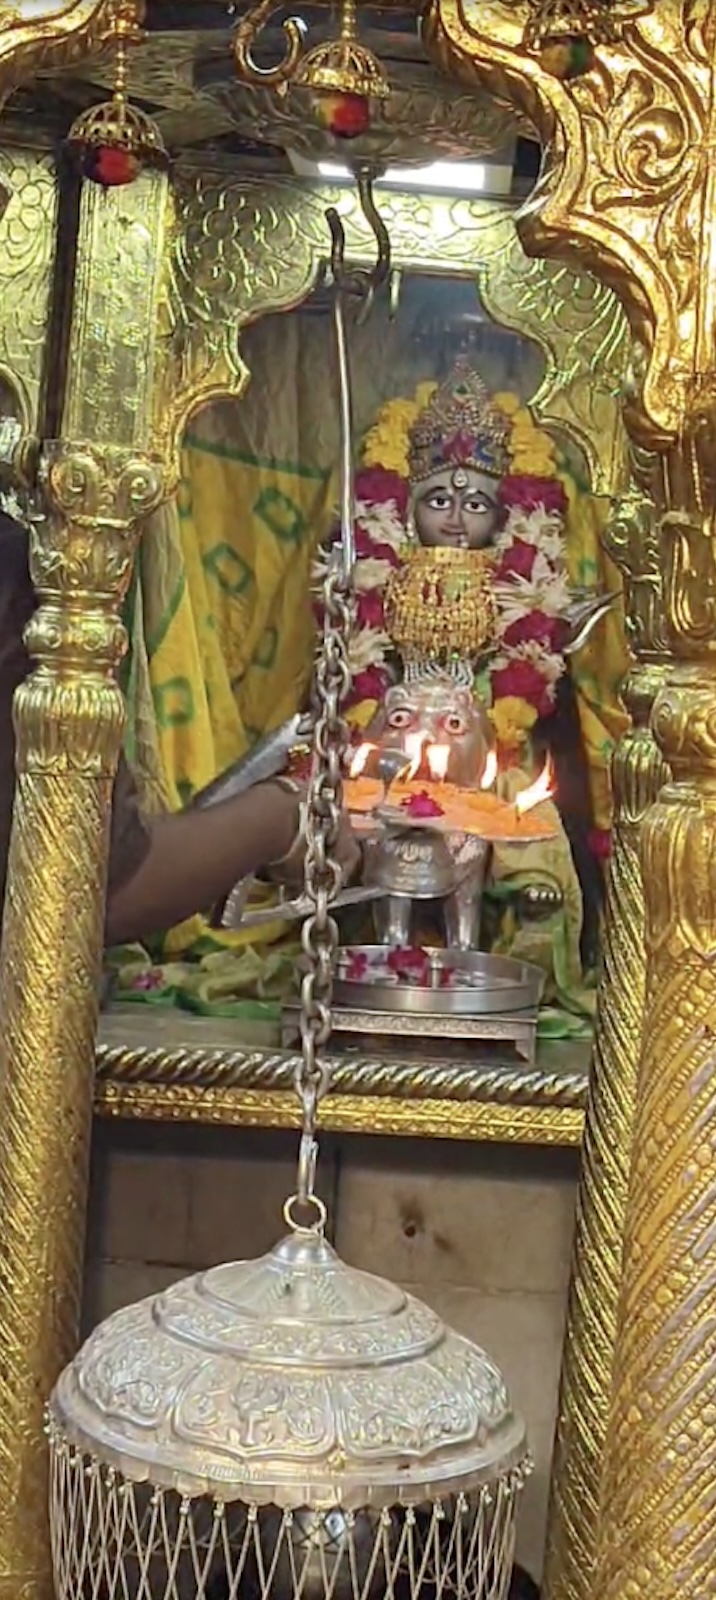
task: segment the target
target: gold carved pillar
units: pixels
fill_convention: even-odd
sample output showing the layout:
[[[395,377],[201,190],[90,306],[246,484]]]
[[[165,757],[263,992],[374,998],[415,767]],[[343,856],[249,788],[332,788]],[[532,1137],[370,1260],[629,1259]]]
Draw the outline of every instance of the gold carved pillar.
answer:
[[[654,739],[673,776],[642,821],[646,966],[642,1044],[631,1118],[627,1074],[634,1069],[613,1024],[635,1025],[631,996],[637,966],[620,957],[615,916],[636,905],[635,850],[625,849],[623,794],[610,898],[609,971],[603,987],[564,1375],[548,1577],[550,1594],[606,1600],[694,1600],[713,1588],[716,1447],[714,1278],[716,1077],[713,1066],[716,1013],[716,444],[716,0],[661,0],[641,15],[616,0],[607,10],[615,31],[584,78],[562,83],[522,47],[527,7],[467,0],[432,0],[426,23],[426,39],[444,67],[517,103],[533,120],[545,148],[544,171],[520,221],[524,244],[535,254],[574,255],[620,294],[643,353],[638,393],[630,400],[628,422],[635,442],[660,454],[664,471],[656,505],[668,638],[675,660],[651,713]],[[617,782],[633,785],[637,749],[643,777],[631,803],[638,818],[659,772],[648,734],[637,732]],[[615,1270],[623,1215],[621,1285],[615,1310]],[[612,1199],[605,1187],[616,1172],[622,1198]],[[620,1146],[605,1163],[608,1140]]]
[[[78,1333],[110,802],[123,725],[123,701],[113,677],[125,643],[119,614],[143,520],[160,502],[165,488],[162,461],[151,454],[167,188],[165,177],[147,173],[129,188],[103,192],[88,184],[83,189],[61,439],[43,446],[38,477],[40,516],[32,535],[31,569],[40,604],[27,638],[38,667],[16,696],[18,773],[0,975],[0,1600],[51,1595],[42,1408],[60,1370],[74,1352]]]
[[[591,1593],[598,1532],[604,1447],[609,1408],[622,1264],[623,1233],[632,1145],[637,1074],[642,1038],[646,969],[644,897],[640,853],[643,820],[669,774],[650,728],[651,710],[668,671],[655,507],[648,497],[654,487],[648,461],[641,461],[632,487],[614,510],[607,545],[624,578],[627,621],[635,659],[623,691],[633,724],[616,749],[612,767],[614,799],[613,852],[608,873],[603,958],[594,1057],[589,1086],[549,1510],[543,1591],[550,1600],[577,1600]]]
[[[603,1470],[601,1514],[594,1593],[609,1600],[645,1593],[657,1600],[704,1594],[713,1586],[713,1554],[716,1536],[713,1476],[716,1454],[714,1274],[716,1082],[713,1051],[716,1038],[716,637],[716,410],[710,383],[695,389],[681,441],[665,458],[667,509],[661,520],[666,615],[677,660],[655,702],[652,719],[655,738],[674,774],[645,818],[642,849],[646,910],[646,1001],[633,1130],[633,1153],[625,1216],[622,1279]]]

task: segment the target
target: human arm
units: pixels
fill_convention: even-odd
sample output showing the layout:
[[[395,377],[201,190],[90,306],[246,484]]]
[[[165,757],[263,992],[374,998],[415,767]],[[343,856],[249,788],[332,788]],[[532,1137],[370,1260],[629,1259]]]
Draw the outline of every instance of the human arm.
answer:
[[[121,756],[113,791],[105,935],[111,943],[142,938],[161,931],[225,898],[240,878],[274,864],[274,875],[295,882],[301,853],[297,846],[301,795],[275,781],[263,783],[211,808],[152,818],[142,815],[134,779]],[[29,574],[26,531],[0,512],[0,914],[4,895],[15,783],[15,745],[11,711],[14,693],[32,668],[22,637],[36,605]],[[357,847],[344,826],[339,848],[340,863],[348,873],[356,863]],[[284,868],[281,858],[289,856]]]
[[[139,819],[128,797],[116,790],[113,823],[114,861],[120,854],[116,844],[122,831],[125,860],[130,837],[136,857],[119,877],[110,870],[106,925],[108,943],[125,942],[159,932],[224,899],[241,878],[272,867],[272,876],[283,877],[294,883],[300,850],[300,792],[271,780],[206,810],[191,809],[177,814]],[[337,854],[346,874],[355,867],[359,852],[347,825],[343,825]],[[137,852],[138,826],[143,831],[144,847]]]

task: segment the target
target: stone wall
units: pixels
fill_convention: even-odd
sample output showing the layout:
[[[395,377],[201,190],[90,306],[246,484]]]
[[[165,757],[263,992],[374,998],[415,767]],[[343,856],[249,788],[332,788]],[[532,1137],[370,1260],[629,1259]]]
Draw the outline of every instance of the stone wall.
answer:
[[[456,1329],[477,1340],[499,1361],[528,1424],[536,1469],[523,1498],[517,1556],[537,1578],[541,1571],[547,1492],[568,1278],[578,1160],[576,1152],[368,1138],[324,1139],[318,1188],[330,1207],[332,1243],[350,1264],[390,1277],[430,1303]],[[281,1206],[293,1187],[296,1140],[292,1135],[240,1130],[101,1123],[96,1128],[85,1303],[85,1332],[114,1310],[191,1272],[223,1260],[263,1253],[282,1233]]]

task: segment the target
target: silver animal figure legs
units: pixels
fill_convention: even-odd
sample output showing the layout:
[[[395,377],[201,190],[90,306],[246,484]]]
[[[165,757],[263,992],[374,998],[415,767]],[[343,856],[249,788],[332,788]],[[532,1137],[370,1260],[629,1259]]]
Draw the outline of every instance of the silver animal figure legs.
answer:
[[[449,948],[466,951],[479,949],[479,942],[482,898],[482,884],[475,886],[469,881],[444,900],[444,919],[446,942]]]
[[[377,939],[379,943],[387,947],[404,948],[408,947],[410,942],[412,903],[411,899],[405,896],[388,896],[374,904],[374,919]]]
[[[479,949],[480,930],[483,890],[490,852],[490,845],[483,840],[468,836],[456,836],[453,842],[453,849],[458,870],[462,870],[463,874],[455,889],[444,901],[444,919],[446,940],[448,947],[466,951]]]

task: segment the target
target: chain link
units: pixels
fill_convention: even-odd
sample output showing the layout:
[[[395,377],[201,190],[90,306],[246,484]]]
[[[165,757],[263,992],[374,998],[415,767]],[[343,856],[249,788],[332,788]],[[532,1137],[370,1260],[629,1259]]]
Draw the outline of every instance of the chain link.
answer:
[[[329,1073],[323,1054],[331,1033],[331,1008],[335,955],[338,943],[338,928],[328,909],[341,886],[341,869],[334,857],[342,819],[343,762],[349,734],[340,710],[350,682],[346,643],[351,630],[353,609],[350,580],[341,564],[338,550],[329,561],[323,585],[323,633],[315,677],[317,717],[314,735],[314,757],[305,813],[305,892],[313,908],[303,925],[302,943],[308,966],[301,984],[301,1024],[302,1060],[296,1074],[296,1088],[302,1103],[302,1134],[299,1161],[297,1199],[304,1204],[312,1199],[316,1156],[315,1127],[319,1102],[329,1087]]]

